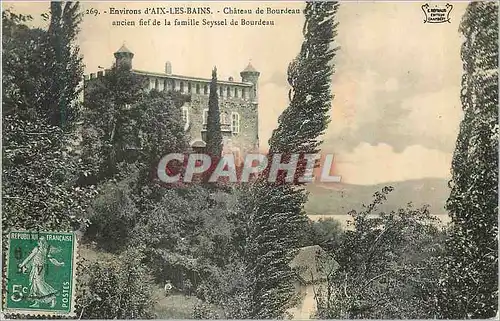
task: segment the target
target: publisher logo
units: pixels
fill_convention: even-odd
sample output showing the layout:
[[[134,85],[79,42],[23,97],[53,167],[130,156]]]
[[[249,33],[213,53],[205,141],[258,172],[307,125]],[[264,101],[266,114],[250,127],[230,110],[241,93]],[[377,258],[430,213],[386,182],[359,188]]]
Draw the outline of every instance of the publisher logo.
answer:
[[[424,23],[444,23],[446,22],[451,23],[450,18],[450,14],[453,8],[452,4],[444,4],[446,5],[439,4],[435,4],[429,5],[429,2],[421,6],[421,8],[424,13]]]

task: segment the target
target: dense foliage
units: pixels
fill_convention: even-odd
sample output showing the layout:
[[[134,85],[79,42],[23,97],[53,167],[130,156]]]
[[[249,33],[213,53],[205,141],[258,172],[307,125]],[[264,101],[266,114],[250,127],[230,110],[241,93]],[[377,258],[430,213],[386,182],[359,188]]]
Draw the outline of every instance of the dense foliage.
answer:
[[[73,126],[78,116],[79,104],[77,100],[81,90],[80,85],[83,74],[82,58],[79,53],[79,47],[74,45],[81,21],[81,14],[78,2],[52,2],[50,8],[50,14],[44,17],[50,19],[48,30],[30,28],[25,24],[31,20],[30,16],[17,15],[8,10],[2,12],[3,32],[2,36],[3,52],[3,115],[13,113],[25,119],[45,119],[52,126]]]
[[[88,319],[147,319],[153,317],[152,310],[152,306],[154,302],[152,299],[152,280],[145,267],[141,264],[142,256],[140,249],[134,248],[124,252],[123,254],[116,258],[109,258],[103,262],[89,262],[85,261],[80,264],[79,293],[77,300],[77,307],[76,312],[79,318]]]
[[[301,244],[301,235],[305,228],[307,220],[303,208],[307,198],[304,190],[278,179],[276,183],[267,182],[265,178],[257,181],[250,191],[250,196],[245,199],[247,209],[250,213],[249,224],[247,231],[248,243],[245,254],[247,262],[247,273],[251,285],[249,293],[251,303],[249,318],[281,318],[285,316],[288,308],[294,304],[294,291],[293,282],[295,274],[289,264],[293,258],[296,250]],[[304,39],[300,52],[295,60],[288,67],[288,80],[291,87],[290,96],[290,104],[279,118],[278,127],[274,130],[270,142],[269,158],[276,154],[283,154],[282,163],[291,153],[312,154],[318,153],[319,137],[325,130],[329,120],[329,112],[331,105],[330,83],[333,70],[332,62],[336,49],[332,47],[336,25],[334,21],[338,6],[337,2],[307,2],[305,9]]]
[[[3,68],[3,137],[2,160],[3,231],[7,232],[12,228],[23,229],[42,228],[60,231],[67,231],[74,227],[78,228],[87,203],[95,193],[95,188],[91,186],[84,188],[75,187],[76,174],[82,166],[74,152],[74,133],[69,130],[72,126],[65,126],[64,131],[59,127],[62,120],[59,113],[54,122],[55,110],[65,110],[64,121],[75,121],[69,116],[74,114],[78,104],[73,100],[79,93],[78,83],[82,76],[81,58],[73,44],[80,20],[77,3],[68,2],[64,4],[58,2],[51,5],[50,26],[48,31],[30,28],[26,25],[32,17],[15,14],[7,10],[2,12],[3,34],[2,42]],[[52,82],[61,77],[66,80],[64,89],[55,90]],[[60,105],[53,107],[48,103],[55,101]],[[59,50],[60,55],[54,54]]]
[[[348,214],[352,217],[352,225],[343,234],[336,247],[328,250],[339,266],[324,266],[324,273],[328,276],[326,285],[318,289],[318,317],[332,319],[344,318],[349,319],[362,318],[385,319],[393,318],[398,319],[434,318],[436,310],[436,288],[439,278],[439,259],[443,251],[444,233],[437,228],[437,219],[431,216],[427,208],[413,208],[410,203],[407,207],[388,213],[380,212],[376,209],[385,199],[392,188],[386,187],[381,192],[377,192],[372,203],[359,212],[353,211]]]
[[[41,120],[25,121],[13,115],[3,117],[2,192],[2,225],[4,232],[13,229],[42,229],[60,231],[66,231],[79,227],[78,222],[83,223],[82,218],[89,201],[96,193],[96,189],[93,185],[82,188],[75,186],[76,178],[80,165],[71,148],[71,137],[66,134],[58,127],[52,126]]]
[[[446,269],[445,282],[441,285],[445,291],[442,299],[443,317],[452,318],[486,318],[494,316],[498,308],[498,18],[498,2],[474,2],[469,4],[461,23],[460,30],[465,38],[461,53],[464,67],[461,97],[464,117],[461,123],[452,164],[451,194],[446,205],[452,220],[451,236],[447,243],[448,255]]]

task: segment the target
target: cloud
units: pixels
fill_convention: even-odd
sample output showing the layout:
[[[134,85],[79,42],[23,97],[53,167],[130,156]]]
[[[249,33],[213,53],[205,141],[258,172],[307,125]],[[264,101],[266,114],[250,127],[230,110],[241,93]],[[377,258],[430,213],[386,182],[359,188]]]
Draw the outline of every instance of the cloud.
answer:
[[[365,143],[361,143],[351,152],[337,155],[335,159],[335,173],[341,176],[344,183],[365,185],[425,178],[449,178],[449,171],[452,155],[435,149],[429,149],[419,145],[408,146],[402,153],[396,153],[390,145],[384,144],[379,144],[375,146]]]
[[[350,152],[362,142],[375,146],[381,143],[392,146],[396,152],[401,152],[411,145],[421,145],[428,148],[451,152],[454,148],[458,125],[462,116],[459,99],[462,64],[460,57],[460,47],[463,40],[457,30],[461,15],[467,4],[457,4],[454,8],[454,13],[451,23],[438,29],[422,23],[422,14],[419,4],[379,3],[345,3],[340,8],[339,13],[338,42],[340,49],[335,60],[336,70],[332,83],[332,90],[335,95],[332,107],[332,121],[325,136],[325,144],[324,149],[336,152]]]

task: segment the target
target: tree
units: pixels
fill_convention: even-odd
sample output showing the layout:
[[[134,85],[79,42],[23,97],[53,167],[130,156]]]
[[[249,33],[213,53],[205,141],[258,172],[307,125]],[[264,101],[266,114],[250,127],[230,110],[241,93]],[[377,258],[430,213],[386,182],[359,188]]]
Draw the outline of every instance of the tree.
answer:
[[[83,158],[89,167],[86,178],[81,181],[97,182],[111,178],[119,174],[120,164],[124,162],[130,164],[136,162],[144,173],[142,183],[149,183],[154,179],[158,162],[165,154],[175,152],[184,152],[187,147],[187,141],[184,130],[180,108],[186,100],[186,96],[181,96],[175,93],[168,93],[152,90],[147,93],[144,89],[144,81],[141,77],[130,72],[126,67],[118,66],[107,72],[105,76],[87,85],[85,99],[85,116],[82,145],[83,149]]]
[[[212,72],[212,79],[210,85],[209,104],[207,120],[206,145],[206,152],[213,157],[220,157],[222,152],[222,138],[220,122],[220,116],[218,100],[217,87],[217,70],[215,66]]]
[[[469,4],[461,22],[460,29],[465,38],[461,53],[464,69],[461,98],[464,117],[461,123],[452,165],[451,193],[446,205],[452,222],[450,237],[447,246],[449,259],[446,263],[444,289],[442,301],[443,317],[450,318],[489,318],[494,316],[498,308],[498,41],[498,2],[474,2]]]
[[[44,120],[26,121],[14,115],[4,116],[3,141],[2,195],[3,199],[2,209],[3,213],[2,227],[6,233],[11,229],[43,229],[55,231],[69,231],[74,227],[78,228],[86,208],[97,191],[93,185],[83,188],[75,187],[76,174],[81,166],[70,148],[70,137],[58,127],[47,125]]]
[[[3,66],[2,83],[3,88],[2,97],[2,112],[3,116],[15,114],[24,119],[35,119],[40,113],[40,107],[44,98],[43,81],[39,81],[46,77],[45,72],[47,71],[44,65],[44,41],[47,36],[47,30],[29,28],[26,24],[32,17],[14,13],[7,9],[2,12],[2,68]]]
[[[15,113],[20,117],[27,119],[43,118],[50,124],[55,126],[74,125],[78,110],[77,98],[81,90],[79,86],[83,75],[83,68],[82,59],[79,54],[79,48],[75,43],[81,18],[79,3],[67,2],[63,6],[62,2],[51,2],[50,24],[48,30],[28,28],[25,23],[31,20],[31,16],[17,15],[8,10],[2,12],[3,28],[3,58],[4,76],[2,80],[4,86],[3,101],[3,115]],[[43,16],[48,19],[48,14]]]
[[[334,250],[341,242],[343,234],[343,230],[342,226],[340,222],[332,218],[328,218],[324,219],[322,218],[317,221],[309,220],[307,227],[304,233],[304,237],[303,246],[320,245],[323,249],[327,250]]]
[[[118,164],[124,160],[129,147],[136,147],[127,138],[134,135],[128,135],[127,130],[134,129],[133,111],[131,106],[139,101],[143,94],[143,83],[140,77],[130,72],[126,67],[116,66],[103,77],[86,85],[84,107],[84,124],[82,134],[82,157],[90,170],[84,175],[89,177],[88,181],[93,183],[110,178],[118,173]]]
[[[307,219],[303,209],[307,196],[304,189],[284,182],[282,174],[275,183],[266,181],[267,173],[258,179],[251,188],[250,195],[243,203],[245,210],[250,212],[246,253],[249,279],[251,286],[249,295],[251,303],[249,318],[282,318],[293,303],[294,291],[293,284],[294,272],[289,265],[301,241],[300,233],[304,231]],[[288,81],[291,86],[289,107],[280,116],[278,126],[274,131],[270,140],[269,159],[278,154],[283,154],[282,163],[290,159],[290,154],[295,153],[303,155],[316,153],[320,142],[318,138],[327,127],[331,102],[330,86],[333,69],[331,62],[337,49],[331,47],[336,33],[334,19],[339,4],[335,2],[307,2],[305,10],[304,41],[297,57],[288,67]]]
[[[88,202],[97,193],[93,185],[86,188],[78,188],[74,186],[76,175],[81,165],[72,147],[75,138],[70,131],[63,131],[59,127],[51,125],[44,108],[49,95],[46,85],[47,78],[56,78],[52,73],[53,60],[49,59],[48,31],[30,28],[25,24],[32,17],[15,14],[7,10],[2,13],[4,27],[3,32],[4,76],[2,80],[4,87],[3,115],[4,127],[2,140],[3,166],[2,170],[3,188],[3,226],[6,233],[10,228],[25,229],[46,229],[60,231],[66,231],[76,227],[83,222],[82,217]],[[76,36],[78,21],[74,20],[79,7],[67,4],[65,32]],[[67,88],[69,98],[75,90],[69,82]],[[82,74],[77,75],[79,71],[75,69],[73,77],[80,78]]]
[[[334,258],[338,266],[320,264],[323,268],[323,274],[327,276],[327,284],[316,289],[316,297],[318,308],[317,317],[323,319],[389,319],[393,318],[400,319],[434,318],[436,310],[436,288],[438,283],[440,266],[438,262],[444,246],[444,235],[437,226],[438,220],[430,215],[427,207],[415,208],[410,204],[406,207],[388,213],[379,211],[377,207],[384,202],[392,187],[386,187],[380,192],[375,193],[373,202],[360,212],[352,211],[348,214],[352,217],[351,228],[347,229],[337,246],[329,250],[329,254]]]
[[[46,94],[44,101],[47,116],[50,123],[55,126],[63,126],[67,125],[68,120],[75,120],[77,116],[77,110],[78,106],[76,101],[81,91],[80,84],[82,80],[83,72],[83,65],[78,46],[74,45],[82,18],[82,13],[78,2],[60,2],[52,1],[50,7],[50,22],[47,35],[46,48],[46,61],[48,71],[44,78]]]

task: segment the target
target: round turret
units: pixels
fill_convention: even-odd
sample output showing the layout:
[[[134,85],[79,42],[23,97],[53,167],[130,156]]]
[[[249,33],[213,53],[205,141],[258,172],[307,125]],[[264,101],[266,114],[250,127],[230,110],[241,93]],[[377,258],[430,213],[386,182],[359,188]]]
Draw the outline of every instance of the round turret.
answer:
[[[114,56],[116,60],[116,66],[124,66],[131,70],[132,66],[132,60],[134,56],[134,54],[124,45],[122,45],[118,51],[114,53]]]
[[[254,84],[250,92],[250,97],[252,101],[257,102],[258,98],[258,81],[260,74],[260,72],[255,69],[250,62],[249,63],[246,68],[242,71],[240,73],[241,78],[242,82],[250,83]]]
[[[240,73],[241,79],[242,77],[242,82],[251,82],[255,84],[258,80],[259,75],[260,77],[260,72],[255,69],[250,62],[249,63],[246,68],[242,71]]]

